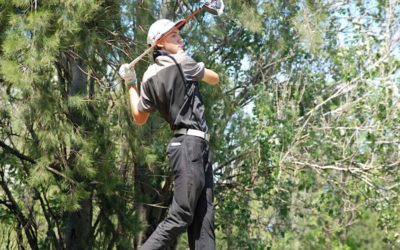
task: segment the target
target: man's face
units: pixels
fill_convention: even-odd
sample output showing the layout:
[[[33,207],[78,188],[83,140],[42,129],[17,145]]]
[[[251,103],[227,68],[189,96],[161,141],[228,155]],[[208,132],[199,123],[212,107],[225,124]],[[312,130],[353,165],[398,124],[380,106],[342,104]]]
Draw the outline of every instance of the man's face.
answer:
[[[164,50],[169,52],[173,54],[175,54],[181,51],[183,51],[183,42],[182,38],[179,33],[179,30],[175,28],[170,34],[165,37],[161,43],[157,44],[160,47]]]

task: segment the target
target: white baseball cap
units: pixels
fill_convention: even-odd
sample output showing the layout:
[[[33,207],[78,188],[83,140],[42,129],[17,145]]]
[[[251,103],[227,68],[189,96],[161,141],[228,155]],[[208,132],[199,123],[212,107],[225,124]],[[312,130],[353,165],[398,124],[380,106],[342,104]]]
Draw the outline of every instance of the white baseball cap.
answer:
[[[165,19],[160,19],[152,24],[149,29],[147,37],[147,43],[148,45],[152,45],[153,43],[159,39],[172,28],[177,26],[182,22],[184,22],[184,20],[180,20],[176,22],[172,22],[171,20]],[[179,29],[183,27],[183,25],[179,28]]]

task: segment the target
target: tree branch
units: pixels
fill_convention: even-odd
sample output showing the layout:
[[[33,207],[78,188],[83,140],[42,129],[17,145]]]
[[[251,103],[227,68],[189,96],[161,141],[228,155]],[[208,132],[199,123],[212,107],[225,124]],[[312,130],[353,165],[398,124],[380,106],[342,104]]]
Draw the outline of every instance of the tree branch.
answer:
[[[228,159],[223,162],[219,164],[219,166],[214,169],[214,173],[216,173],[221,170],[226,166],[231,163],[239,159],[243,158],[254,152],[250,151],[247,151],[240,154],[238,154],[229,159]]]
[[[21,153],[17,150],[11,147],[4,143],[5,142],[0,141],[0,147],[2,147],[4,149],[9,153],[14,155],[18,158],[24,161],[27,161],[33,164],[37,163],[36,162],[35,160]]]
[[[21,209],[15,199],[4,178],[4,173],[2,170],[0,173],[1,180],[0,181],[0,185],[5,193],[5,194],[10,202],[9,208],[13,213],[16,217],[23,228],[24,231],[31,249],[38,250],[37,239],[32,223],[29,221],[23,213]]]

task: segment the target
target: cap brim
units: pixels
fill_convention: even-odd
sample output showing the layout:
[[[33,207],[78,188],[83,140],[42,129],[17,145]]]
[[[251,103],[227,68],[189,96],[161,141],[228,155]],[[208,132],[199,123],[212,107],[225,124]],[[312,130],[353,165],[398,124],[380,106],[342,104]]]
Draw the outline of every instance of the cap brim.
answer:
[[[183,28],[185,25],[186,24],[185,19],[182,19],[180,20],[176,22],[175,21],[174,27],[177,27],[179,30]]]
[[[185,19],[181,19],[183,20],[180,20],[174,23],[174,26],[173,26],[168,30],[164,33],[160,35],[160,37],[156,40],[155,41],[155,42],[160,40],[161,39],[174,27],[175,27],[179,30],[183,28],[186,23]],[[151,45],[150,43],[149,45]]]

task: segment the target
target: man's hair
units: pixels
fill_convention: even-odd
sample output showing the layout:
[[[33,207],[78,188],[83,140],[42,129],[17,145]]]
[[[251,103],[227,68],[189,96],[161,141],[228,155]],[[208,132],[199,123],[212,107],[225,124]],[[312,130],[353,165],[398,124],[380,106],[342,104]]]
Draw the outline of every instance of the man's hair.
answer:
[[[165,52],[161,51],[161,48],[157,46],[155,46],[152,53],[153,59],[155,61],[157,57],[165,54]]]

